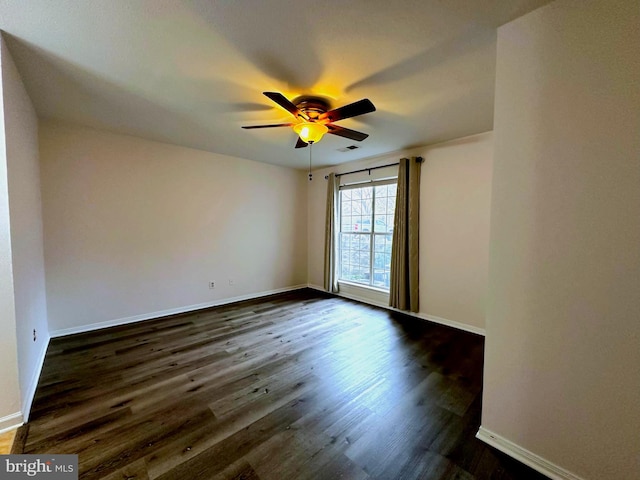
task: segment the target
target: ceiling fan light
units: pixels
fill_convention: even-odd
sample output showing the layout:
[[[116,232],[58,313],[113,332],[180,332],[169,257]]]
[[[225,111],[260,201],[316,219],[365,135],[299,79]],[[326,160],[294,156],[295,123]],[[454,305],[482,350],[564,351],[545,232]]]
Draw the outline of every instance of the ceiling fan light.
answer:
[[[307,143],[317,143],[322,138],[324,134],[328,132],[328,127],[324,124],[312,122],[302,122],[293,126],[294,131],[299,135],[300,139]]]

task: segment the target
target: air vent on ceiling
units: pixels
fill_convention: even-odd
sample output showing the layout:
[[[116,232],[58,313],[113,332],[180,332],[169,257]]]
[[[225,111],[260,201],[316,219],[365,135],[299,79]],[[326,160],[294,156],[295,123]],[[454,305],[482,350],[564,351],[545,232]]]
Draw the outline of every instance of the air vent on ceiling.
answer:
[[[338,151],[343,152],[347,152],[351,150],[354,150],[359,148],[361,148],[355,145],[351,145],[343,148],[338,149]]]

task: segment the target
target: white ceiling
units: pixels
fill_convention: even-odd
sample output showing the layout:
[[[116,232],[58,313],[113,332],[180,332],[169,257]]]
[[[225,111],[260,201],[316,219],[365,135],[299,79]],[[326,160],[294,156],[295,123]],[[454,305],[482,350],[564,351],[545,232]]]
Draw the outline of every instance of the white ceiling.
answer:
[[[239,126],[290,121],[293,117],[262,95],[263,91],[278,91],[291,99],[303,93],[330,96],[334,108],[367,97],[377,106],[377,111],[357,118],[340,121],[339,125],[371,134],[361,143],[328,134],[313,150],[314,166],[325,166],[492,130],[497,27],[549,2],[543,0],[179,0],[0,0],[0,26],[40,117],[58,119],[174,144],[301,169],[308,166],[308,149],[293,149],[296,137],[291,129],[242,130]],[[337,150],[354,143],[361,148],[343,154]]]

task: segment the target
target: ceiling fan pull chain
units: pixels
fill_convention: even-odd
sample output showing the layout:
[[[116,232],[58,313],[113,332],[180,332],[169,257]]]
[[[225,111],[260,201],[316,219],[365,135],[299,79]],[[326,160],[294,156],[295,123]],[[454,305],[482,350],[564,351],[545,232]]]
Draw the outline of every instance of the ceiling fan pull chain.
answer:
[[[312,174],[311,170],[312,166],[312,154],[313,142],[309,143],[309,172],[308,177],[309,175],[309,181],[312,181]]]

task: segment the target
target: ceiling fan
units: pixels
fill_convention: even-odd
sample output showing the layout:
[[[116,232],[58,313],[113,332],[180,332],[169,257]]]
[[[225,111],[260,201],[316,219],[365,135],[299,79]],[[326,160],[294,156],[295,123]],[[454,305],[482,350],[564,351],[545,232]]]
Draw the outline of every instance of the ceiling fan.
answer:
[[[368,134],[335,125],[334,122],[372,112],[377,109],[369,99],[364,99],[329,111],[330,106],[327,100],[321,97],[313,96],[301,96],[291,101],[279,92],[262,92],[266,96],[296,117],[297,122],[266,125],[248,126],[243,126],[244,129],[255,129],[281,127],[291,127],[299,136],[295,148],[303,148],[320,140],[325,133],[329,133],[357,141],[361,141],[367,138]]]

